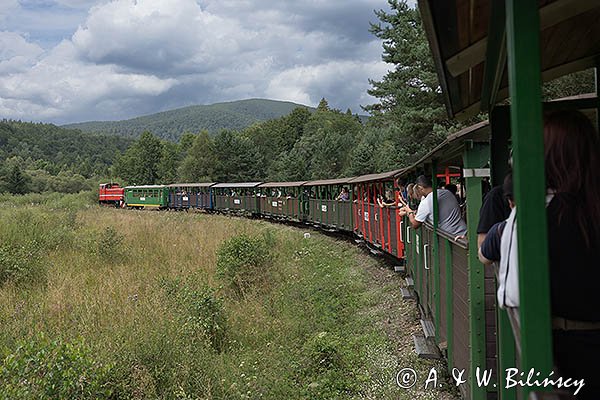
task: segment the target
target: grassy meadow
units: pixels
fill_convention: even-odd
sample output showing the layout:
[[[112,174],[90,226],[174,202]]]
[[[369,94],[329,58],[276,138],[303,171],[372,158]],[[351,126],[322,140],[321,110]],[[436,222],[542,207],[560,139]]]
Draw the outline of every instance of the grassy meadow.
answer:
[[[441,364],[416,359],[409,336],[418,329],[416,305],[399,300],[399,278],[354,245],[313,232],[308,240],[300,229],[261,221],[198,213],[118,210],[93,206],[90,194],[66,195],[0,196],[0,399],[400,399],[429,399],[450,398],[449,394],[417,387],[404,391],[395,384],[396,373],[405,366],[415,368],[423,378],[432,366],[442,371]]]

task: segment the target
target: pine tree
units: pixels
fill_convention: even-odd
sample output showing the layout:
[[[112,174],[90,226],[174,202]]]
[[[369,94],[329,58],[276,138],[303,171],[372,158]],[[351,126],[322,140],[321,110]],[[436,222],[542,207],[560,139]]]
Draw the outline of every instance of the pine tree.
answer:
[[[31,183],[31,178],[22,171],[18,164],[15,163],[11,166],[9,166],[8,171],[4,179],[7,191],[13,194],[24,194],[28,192],[30,183]]]
[[[444,138],[432,133],[435,125],[449,126],[440,86],[418,9],[410,8],[405,1],[387,0],[392,11],[388,13],[383,10],[375,11],[380,23],[372,24],[370,31],[383,41],[383,61],[395,66],[380,81],[370,80],[372,88],[367,92],[378,99],[378,103],[367,106],[363,108],[372,114],[370,125],[381,128],[395,126],[395,137],[390,137],[396,150],[409,155],[402,160],[402,165],[409,164],[440,142]]]

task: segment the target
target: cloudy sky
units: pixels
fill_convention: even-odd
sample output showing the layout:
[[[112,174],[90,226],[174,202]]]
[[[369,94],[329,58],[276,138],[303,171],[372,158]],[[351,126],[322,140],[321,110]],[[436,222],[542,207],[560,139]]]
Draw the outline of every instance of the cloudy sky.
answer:
[[[386,0],[0,0],[0,118],[64,123],[93,120],[118,120],[194,104],[204,104],[250,98],[265,98],[291,101],[313,106],[324,96],[333,107],[360,112],[360,105],[374,102],[366,93],[369,78],[380,79],[389,67],[381,61],[381,42],[368,32],[369,22],[376,22],[375,9],[388,9]]]

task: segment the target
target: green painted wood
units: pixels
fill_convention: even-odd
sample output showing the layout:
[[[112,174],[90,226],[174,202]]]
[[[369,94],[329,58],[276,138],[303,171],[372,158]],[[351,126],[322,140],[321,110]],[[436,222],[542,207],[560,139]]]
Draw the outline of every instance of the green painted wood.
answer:
[[[446,284],[446,325],[447,323],[446,332],[447,343],[448,365],[449,371],[452,371],[454,365],[453,361],[454,353],[454,348],[453,331],[454,327],[453,320],[453,306],[454,302],[453,293],[453,278],[452,255],[452,247],[450,241],[444,238],[446,259],[445,258],[446,278],[445,286]]]
[[[497,352],[498,356],[497,371],[498,383],[500,400],[516,400],[517,397],[516,388],[514,387],[506,389],[506,372],[508,368],[515,368],[516,353],[515,348],[515,339],[513,335],[512,328],[506,311],[499,308],[496,309],[497,322]]]
[[[515,0],[506,0],[509,89],[511,97],[511,120],[514,167],[514,188],[518,219],[517,227],[519,262],[521,352],[521,369],[526,372],[533,368],[544,376],[553,370],[548,260],[547,229],[545,202],[545,185],[542,125],[539,15],[538,2]],[[532,388],[524,387],[523,398],[527,398]]]
[[[415,272],[416,270],[415,289],[419,296],[419,300],[422,304],[423,300],[423,234],[423,227],[422,225],[417,229],[415,229]]]
[[[467,198],[467,221],[469,249],[467,258],[468,264],[469,299],[470,355],[470,365],[469,380],[472,400],[486,399],[487,393],[485,386],[479,387],[476,383],[476,374],[477,368],[485,368],[486,362],[485,307],[485,293],[484,266],[478,261],[477,246],[477,227],[479,220],[479,213],[482,203],[482,177],[469,177],[465,179]],[[466,141],[463,162],[465,168],[480,168],[486,165],[489,159],[489,144]]]
[[[164,208],[168,206],[169,196],[169,187],[161,187],[159,188],[130,188],[124,190],[124,200],[126,205],[131,205],[137,207],[155,207]]]
[[[432,250],[431,259],[433,262],[433,269],[432,269],[434,285],[433,292],[433,303],[435,306],[434,314],[435,326],[435,339],[439,344],[440,334],[440,320],[441,322],[440,309],[440,273],[439,246],[438,234],[439,218],[439,203],[437,193],[437,160],[433,159],[432,162],[432,186],[434,195],[432,199],[433,209],[433,221]]]

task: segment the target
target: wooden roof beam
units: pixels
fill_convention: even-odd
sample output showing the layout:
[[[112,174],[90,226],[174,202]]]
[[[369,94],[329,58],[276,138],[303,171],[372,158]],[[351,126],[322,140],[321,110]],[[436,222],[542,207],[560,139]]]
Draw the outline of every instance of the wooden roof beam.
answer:
[[[600,7],[600,1],[596,0],[558,0],[540,9],[540,27],[542,31],[548,28],[578,15],[599,7]],[[488,38],[486,37],[478,41],[451,57],[447,59],[445,63],[448,71],[454,78],[467,71],[472,67],[485,60]]]

